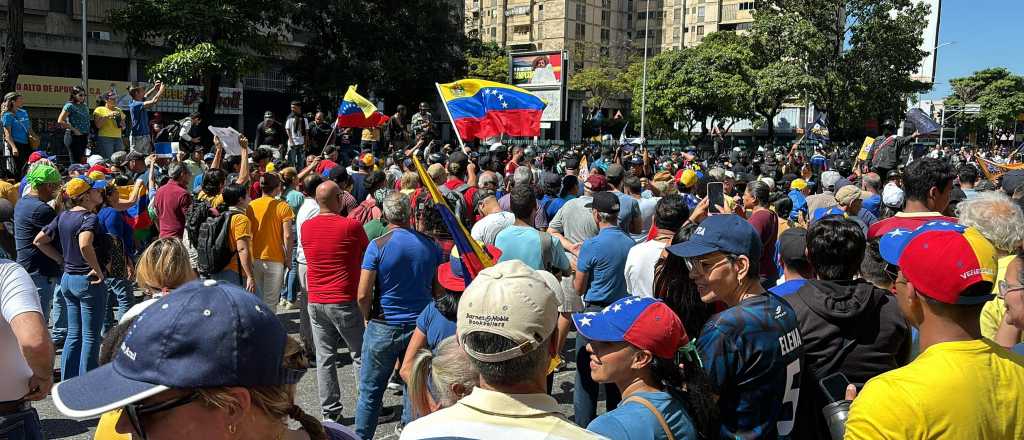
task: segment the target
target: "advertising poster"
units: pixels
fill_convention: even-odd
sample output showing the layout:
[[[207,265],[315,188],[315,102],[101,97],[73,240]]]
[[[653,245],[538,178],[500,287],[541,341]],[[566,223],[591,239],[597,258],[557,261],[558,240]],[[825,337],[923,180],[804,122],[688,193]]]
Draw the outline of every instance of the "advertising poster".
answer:
[[[562,52],[551,52],[547,53],[511,54],[512,85],[520,86],[527,85],[561,87],[562,83]]]

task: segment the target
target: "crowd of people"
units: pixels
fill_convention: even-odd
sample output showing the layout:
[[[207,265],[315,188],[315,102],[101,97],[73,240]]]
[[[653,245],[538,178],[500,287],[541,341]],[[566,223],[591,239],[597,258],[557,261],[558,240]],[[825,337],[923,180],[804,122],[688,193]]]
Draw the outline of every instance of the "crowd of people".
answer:
[[[400,438],[673,439],[677,438],[1024,439],[1024,258],[1024,171],[1011,171],[990,182],[975,164],[950,154],[911,151],[910,136],[878,144],[890,157],[858,161],[838,151],[740,150],[717,156],[696,151],[652,151],[641,145],[537,149],[499,144],[452,147],[432,140],[427,107],[407,127],[407,146],[370,138],[365,144],[309,146],[322,137],[294,102],[286,125],[263,124],[253,143],[241,137],[239,155],[230,155],[217,137],[206,155],[195,115],[180,133],[187,146],[177,155],[152,155],[153,138],[133,132],[129,144],[75,138],[95,127],[148,125],[145,111],[162,93],[162,85],[132,91],[131,121],[113,108],[82,115],[75,95],[61,116],[73,129],[69,165],[31,147],[18,129],[20,97],[7,96],[3,122],[11,154],[24,158],[17,182],[0,182],[0,195],[11,208],[3,227],[13,243],[0,265],[0,372],[0,430],[24,438],[43,438],[32,402],[48,398],[68,417],[100,417],[95,438],[206,438],[375,439],[378,422],[396,416],[382,407],[389,388],[402,391]],[[314,367],[320,414],[309,415],[296,404],[296,383]],[[552,393],[555,372],[572,370],[572,418],[564,415]],[[494,264],[479,271],[456,243],[473,239]],[[356,401],[344,401],[339,369],[352,360]],[[299,337],[288,336],[278,311],[299,309]],[[54,352],[61,356],[54,384]],[[455,218],[469,233],[450,228]],[[345,423],[346,404],[356,416]]]

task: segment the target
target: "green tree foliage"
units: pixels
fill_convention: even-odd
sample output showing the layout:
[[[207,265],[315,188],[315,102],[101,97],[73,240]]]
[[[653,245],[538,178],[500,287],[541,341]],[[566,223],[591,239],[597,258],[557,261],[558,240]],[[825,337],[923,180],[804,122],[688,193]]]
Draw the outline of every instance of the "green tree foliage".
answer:
[[[871,118],[902,118],[909,95],[927,90],[929,85],[912,80],[910,76],[925,54],[920,48],[929,6],[910,0],[766,0],[758,3],[753,34],[775,39],[780,43],[777,60],[791,60],[804,73],[807,80],[806,97],[828,115],[829,128],[833,138],[852,139],[862,136],[864,122]]]
[[[463,26],[451,12],[451,3],[446,0],[304,0],[290,8],[293,32],[308,36],[295,62],[286,70],[293,79],[293,87],[310,97],[331,97],[335,100],[352,84],[390,103],[408,103],[422,100],[431,101],[437,94],[434,83],[454,81],[467,73],[464,51],[468,41],[463,32]]]
[[[503,83],[508,83],[509,77],[509,59],[507,53],[499,46],[494,42],[485,43],[477,39],[471,39],[466,42],[468,47],[465,52],[465,56],[467,65],[467,77],[486,80]]]
[[[622,96],[629,91],[623,77],[624,70],[608,63],[602,63],[575,72],[570,76],[568,86],[570,90],[586,92],[587,98],[583,105],[591,109],[604,109],[610,99]]]
[[[945,99],[945,104],[951,106],[961,106],[965,104],[981,104],[981,112],[976,115],[961,115],[961,124],[967,126],[970,131],[981,132],[989,128],[998,130],[1013,128],[1016,117],[1024,111],[1024,76],[1015,75],[1005,68],[990,68],[975,72],[969,76],[949,80],[954,93]]]
[[[220,85],[237,79],[259,68],[263,59],[277,52],[283,37],[285,13],[291,8],[286,3],[267,0],[220,0],[216,2],[197,2],[189,0],[126,0],[123,7],[111,11],[111,22],[116,32],[125,35],[128,45],[141,53],[161,53],[165,55],[147,68],[147,73],[154,79],[161,79],[171,83],[201,82],[204,88],[203,103],[200,107],[206,121],[211,120]]]

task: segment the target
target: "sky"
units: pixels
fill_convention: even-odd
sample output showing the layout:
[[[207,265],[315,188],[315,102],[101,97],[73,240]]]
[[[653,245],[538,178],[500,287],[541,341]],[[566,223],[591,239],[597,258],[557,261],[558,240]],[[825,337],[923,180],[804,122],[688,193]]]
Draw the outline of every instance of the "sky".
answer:
[[[938,49],[935,82],[932,91],[923,95],[921,99],[942,99],[950,94],[949,79],[968,76],[975,71],[991,67],[1005,67],[1016,74],[1024,76],[1024,41],[1021,37],[1024,32],[1024,0],[942,0],[938,40],[938,45],[954,42]]]

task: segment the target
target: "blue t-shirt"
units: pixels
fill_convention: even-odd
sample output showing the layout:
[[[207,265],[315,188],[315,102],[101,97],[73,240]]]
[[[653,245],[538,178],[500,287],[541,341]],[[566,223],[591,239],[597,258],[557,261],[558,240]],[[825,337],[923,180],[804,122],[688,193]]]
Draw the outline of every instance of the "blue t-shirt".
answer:
[[[796,314],[786,301],[769,292],[743,300],[735,306],[715,315],[706,323],[696,344],[710,381],[719,392],[719,405],[721,421],[720,438],[788,438],[792,431],[800,388],[811,390],[810,385],[800,386],[803,349]]]
[[[432,300],[432,290],[435,272],[442,259],[440,248],[428,236],[403,228],[398,228],[370,243],[364,255],[361,269],[376,271],[376,282],[384,321],[390,324],[415,323],[420,313]],[[378,242],[384,242],[383,246],[378,248]]]
[[[566,199],[559,198],[548,195],[545,195],[538,203],[538,208],[544,209],[547,219],[553,219],[561,207],[566,203]]]
[[[456,322],[449,320],[440,313],[437,308],[435,303],[431,302],[420,314],[416,322],[416,327],[426,335],[427,343],[427,347],[432,351],[446,338],[455,335],[456,331]]]
[[[90,131],[91,114],[88,108],[85,104],[75,104],[70,102],[66,102],[61,110],[68,112],[68,123],[83,134],[88,134]]]
[[[100,226],[96,214],[86,211],[69,210],[63,212],[43,229],[51,239],[58,242],[63,252],[64,266],[64,271],[69,274],[76,275],[83,275],[89,273],[91,269],[84,259],[79,242],[79,233],[91,230],[94,234],[94,246],[97,242],[95,235],[99,233]]]
[[[619,198],[620,204],[620,209],[618,215],[619,227],[624,228],[624,230],[628,230],[634,217],[639,217],[641,214],[639,203],[637,200],[624,193],[616,191],[611,191]]]
[[[535,270],[547,270],[543,266],[542,247],[538,230],[530,227],[511,225],[497,233],[495,240],[495,245],[502,253],[499,262],[514,260],[519,260]],[[569,261],[565,255],[564,249],[558,239],[548,233],[547,238],[551,241],[549,261],[551,265],[565,271],[570,270],[571,266]]]
[[[29,143],[28,136],[30,124],[29,116],[26,110],[22,109],[18,109],[15,113],[5,112],[0,119],[3,127],[10,129],[12,137],[15,143],[22,144]]]
[[[767,290],[780,297],[784,297],[788,295],[792,294],[799,290],[807,281],[804,279],[798,279],[794,280],[788,280],[781,284],[775,286]]]
[[[144,136],[150,134],[148,114],[145,108],[144,101],[132,100],[129,105],[129,110],[131,118],[131,136]]]
[[[34,239],[42,229],[52,222],[56,215],[55,210],[35,196],[25,196],[19,200],[14,209],[14,236],[16,244],[17,256],[16,260],[28,273],[49,276],[55,276],[60,272],[54,261],[41,252],[33,243]]]
[[[881,195],[873,194],[862,202],[862,209],[872,213],[876,218],[880,216],[880,207],[882,200]]]
[[[635,243],[621,228],[615,226],[604,228],[599,231],[598,235],[587,240],[582,244],[577,263],[577,272],[590,272],[588,289],[583,299],[589,303],[609,304],[628,295],[624,272],[626,261],[630,250]]]
[[[793,204],[793,207],[790,213],[789,219],[794,221],[798,219],[798,213],[803,211],[805,219],[808,219],[808,215],[806,199],[803,193],[799,190],[794,189],[789,192],[788,196],[791,200]]]
[[[614,440],[668,440],[667,436],[656,416],[647,407],[639,402],[623,402],[615,409],[596,418],[587,426],[588,430]],[[660,412],[676,439],[697,439],[698,437],[693,423],[683,404],[673,398],[667,392],[643,392],[634,394],[646,399]]]
[[[356,172],[358,173],[352,173],[351,176],[353,183],[352,189],[351,193],[358,203],[360,203],[365,200],[368,194],[364,183],[366,176],[368,175]]]
[[[134,232],[131,226],[125,220],[122,213],[108,206],[104,206],[98,213],[98,218],[106,233],[118,237],[122,242],[125,255],[130,256],[134,255],[134,245],[133,240]]]

